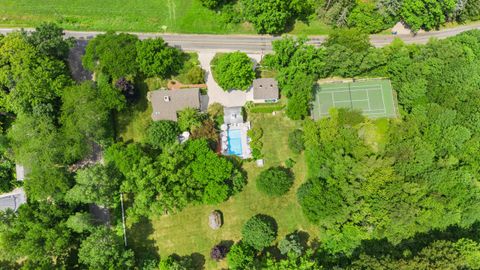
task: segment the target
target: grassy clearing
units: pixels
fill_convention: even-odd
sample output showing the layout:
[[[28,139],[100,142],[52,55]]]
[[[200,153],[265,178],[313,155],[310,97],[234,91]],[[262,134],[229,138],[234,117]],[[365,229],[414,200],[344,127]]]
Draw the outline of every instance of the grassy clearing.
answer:
[[[241,237],[241,229],[244,222],[254,215],[260,213],[272,216],[278,222],[279,234],[277,240],[282,238],[287,234],[297,230],[305,231],[310,235],[310,239],[318,238],[318,232],[314,225],[310,224],[303,215],[301,209],[296,200],[296,190],[305,178],[305,161],[303,155],[295,155],[288,149],[287,142],[288,135],[291,131],[300,126],[299,122],[290,121],[280,113],[274,116],[270,114],[257,114],[250,116],[250,121],[255,125],[261,126],[264,131],[264,145],[263,149],[265,162],[265,168],[282,164],[289,158],[295,159],[296,163],[293,169],[295,176],[295,183],[290,192],[279,198],[272,198],[258,192],[255,185],[255,178],[263,168],[257,168],[254,162],[245,163],[243,167],[248,175],[249,182],[243,191],[222,204],[207,206],[191,206],[177,214],[161,217],[141,223],[133,228],[130,236],[135,249],[143,252],[148,248],[156,250],[162,256],[174,253],[181,255],[189,255],[193,253],[199,253],[199,257],[205,259],[205,269],[221,269],[226,267],[225,262],[218,263],[209,259],[209,253],[212,246],[222,241],[238,241]],[[208,227],[208,216],[211,211],[217,209],[223,213],[224,221],[223,227],[216,232]]]
[[[255,32],[250,24],[246,23],[237,25],[227,24],[223,21],[221,15],[202,6],[199,0],[144,0],[140,1],[132,0],[45,0],[41,1],[35,0],[0,0],[0,25],[6,27],[28,27],[35,26],[44,21],[55,21],[68,30],[94,30],[105,31],[109,30],[120,31],[157,32],[228,34],[254,34]],[[319,22],[315,21],[308,25],[298,22],[293,29],[292,34],[327,34],[329,27]]]
[[[138,99],[132,104],[128,104],[126,109],[120,112],[115,115],[117,137],[125,142],[128,141],[141,142],[144,137],[146,128],[147,128],[151,120],[151,116],[152,110],[151,106],[147,99],[147,93],[149,89],[147,85],[143,82],[136,83],[136,88],[138,92]]]

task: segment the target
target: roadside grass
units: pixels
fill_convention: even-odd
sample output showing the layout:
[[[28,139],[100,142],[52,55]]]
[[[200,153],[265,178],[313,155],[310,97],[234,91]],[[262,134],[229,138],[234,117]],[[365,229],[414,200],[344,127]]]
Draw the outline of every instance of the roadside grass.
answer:
[[[134,226],[129,233],[134,250],[144,252],[146,242],[149,249],[157,251],[160,256],[166,256],[172,253],[180,255],[189,255],[193,253],[200,253],[196,256],[205,259],[205,269],[225,269],[228,265],[223,261],[218,263],[210,259],[209,254],[212,247],[222,241],[238,241],[241,237],[241,229],[244,223],[251,217],[259,213],[272,216],[278,224],[278,234],[277,241],[281,239],[287,234],[296,230],[303,231],[309,234],[309,239],[312,240],[319,237],[316,226],[308,222],[296,200],[296,189],[302,184],[305,179],[306,166],[303,154],[295,155],[289,149],[287,144],[288,134],[296,128],[300,127],[300,122],[292,121],[283,116],[283,112],[275,115],[267,114],[252,114],[249,118],[253,125],[262,127],[264,131],[263,142],[263,149],[265,164],[265,168],[258,168],[254,162],[243,163],[243,168],[248,174],[248,183],[242,192],[234,196],[222,204],[203,206],[190,206],[178,213],[147,220]],[[255,180],[259,173],[270,166],[283,165],[288,158],[292,158],[296,162],[293,168],[295,179],[294,187],[285,195],[277,198],[270,197],[259,192],[256,187]],[[208,216],[212,210],[219,210],[223,213],[224,225],[219,229],[215,231],[208,226]]]
[[[0,27],[33,27],[45,21],[53,21],[58,23],[66,29],[71,30],[123,31],[148,32],[191,33],[216,34],[256,34],[250,23],[232,24],[225,23],[221,14],[203,7],[199,0],[144,0],[140,1],[132,0],[46,0],[42,1],[34,0],[0,0]],[[312,34],[319,35],[328,34],[329,26],[315,20],[309,25],[302,23],[297,23],[293,29],[292,34]]]

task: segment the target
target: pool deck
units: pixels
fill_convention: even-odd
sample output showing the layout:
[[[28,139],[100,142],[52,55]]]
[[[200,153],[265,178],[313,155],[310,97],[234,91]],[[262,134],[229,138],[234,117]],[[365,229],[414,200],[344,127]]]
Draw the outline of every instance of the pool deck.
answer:
[[[228,144],[228,131],[231,130],[240,130],[241,134],[242,155],[240,157],[243,159],[247,159],[252,157],[249,142],[250,139],[248,138],[247,133],[250,128],[250,122],[246,122],[244,123],[239,123],[226,125],[222,130],[221,135],[220,133],[221,139],[221,144],[222,154],[225,155],[229,155]]]

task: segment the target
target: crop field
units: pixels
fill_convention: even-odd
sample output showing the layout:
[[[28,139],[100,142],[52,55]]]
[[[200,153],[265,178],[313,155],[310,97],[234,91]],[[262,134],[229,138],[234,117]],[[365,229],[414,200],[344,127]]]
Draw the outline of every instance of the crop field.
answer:
[[[224,23],[221,14],[203,7],[199,0],[83,0],[0,0],[0,27],[30,27],[35,26],[45,21],[55,21],[67,30],[92,30],[105,31],[109,30],[120,31],[157,32],[183,33],[238,34],[255,34],[254,30],[250,24],[246,23],[236,25]],[[322,23],[314,22],[309,25],[300,22],[292,29],[292,33],[299,34],[326,34],[329,27]]]

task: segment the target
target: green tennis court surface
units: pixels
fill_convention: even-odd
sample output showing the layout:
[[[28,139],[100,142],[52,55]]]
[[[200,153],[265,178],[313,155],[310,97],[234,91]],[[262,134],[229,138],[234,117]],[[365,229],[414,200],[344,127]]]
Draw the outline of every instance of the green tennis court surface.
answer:
[[[332,83],[320,84],[316,92],[313,113],[314,120],[324,117],[328,117],[330,108],[347,108],[361,111],[366,116],[372,118],[397,117],[397,112],[392,88],[389,80],[374,80],[367,81],[344,83]]]

